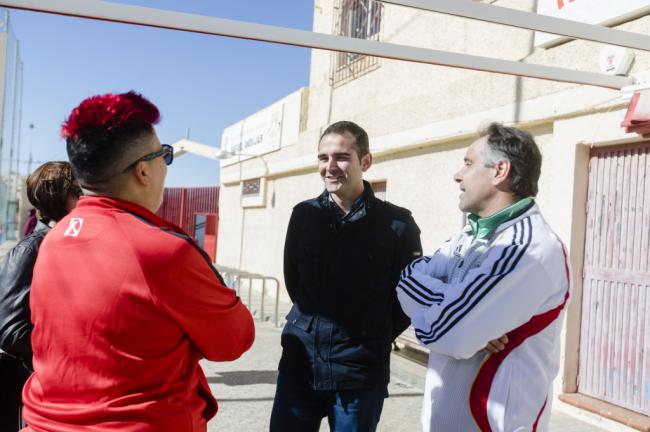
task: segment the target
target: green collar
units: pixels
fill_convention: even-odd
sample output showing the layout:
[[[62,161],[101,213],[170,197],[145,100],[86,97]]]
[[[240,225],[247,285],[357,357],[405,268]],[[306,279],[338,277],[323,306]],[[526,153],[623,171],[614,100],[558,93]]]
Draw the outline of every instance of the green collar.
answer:
[[[528,197],[522,199],[492,215],[481,219],[478,215],[472,214],[468,215],[468,221],[472,231],[473,236],[480,239],[484,238],[492,234],[500,224],[518,216],[531,207],[534,202],[533,197]]]

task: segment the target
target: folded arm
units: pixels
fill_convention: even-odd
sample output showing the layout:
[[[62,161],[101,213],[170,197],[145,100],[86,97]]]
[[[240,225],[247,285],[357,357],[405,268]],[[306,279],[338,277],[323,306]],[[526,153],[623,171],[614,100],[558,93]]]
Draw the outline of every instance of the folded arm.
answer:
[[[397,294],[403,306],[407,305],[418,339],[432,351],[458,358],[469,358],[482,349],[491,341],[499,338],[528,321],[548,299],[553,291],[552,280],[537,261],[526,252],[530,238],[526,237],[520,241],[494,246],[480,266],[469,271],[461,283],[447,284],[436,278],[415,272],[410,275],[419,283],[417,290],[401,282]],[[413,298],[421,291],[417,301]]]
[[[176,266],[182,266],[182,272],[175,271],[173,275],[159,281],[154,294],[158,302],[180,325],[205,358],[212,361],[227,361],[236,359],[250,348],[254,340],[255,332],[252,315],[236,295],[235,291],[223,285],[214,268],[188,243],[187,247],[182,247],[175,258]]]

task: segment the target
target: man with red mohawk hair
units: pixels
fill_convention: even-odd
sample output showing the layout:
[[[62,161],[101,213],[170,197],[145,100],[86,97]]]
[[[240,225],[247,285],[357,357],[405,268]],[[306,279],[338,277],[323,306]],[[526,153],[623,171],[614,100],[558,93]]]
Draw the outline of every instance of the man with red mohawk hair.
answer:
[[[31,289],[31,315],[34,326],[32,338],[34,371],[23,390],[24,414],[28,431],[206,431],[208,420],[216,414],[217,406],[198,361],[203,357],[213,361],[235,360],[250,348],[254,339],[254,327],[250,313],[231,289],[227,288],[205,253],[179,228],[157,217],[154,213],[161,204],[167,167],[173,160],[172,146],[161,145],[153,126],[160,119],[158,109],[140,94],[130,92],[123,94],[109,94],[88,98],[73,110],[62,129],[73,171],[84,191],[78,206],[51,230],[40,249]]]

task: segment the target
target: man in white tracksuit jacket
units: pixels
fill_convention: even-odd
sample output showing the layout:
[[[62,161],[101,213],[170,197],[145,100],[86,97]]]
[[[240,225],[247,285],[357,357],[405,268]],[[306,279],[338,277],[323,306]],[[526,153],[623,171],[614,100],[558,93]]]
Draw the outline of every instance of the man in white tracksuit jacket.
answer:
[[[518,129],[491,124],[483,135],[467,149],[464,166],[453,178],[461,186],[460,209],[468,214],[469,226],[445,243],[434,255],[420,258],[404,269],[397,290],[402,308],[411,319],[418,338],[430,351],[422,415],[423,429],[430,432],[507,431],[542,431],[547,429],[552,395],[552,382],[558,371],[560,334],[564,308],[569,296],[569,269],[563,244],[544,220],[534,200],[541,168],[541,155],[531,135]]]

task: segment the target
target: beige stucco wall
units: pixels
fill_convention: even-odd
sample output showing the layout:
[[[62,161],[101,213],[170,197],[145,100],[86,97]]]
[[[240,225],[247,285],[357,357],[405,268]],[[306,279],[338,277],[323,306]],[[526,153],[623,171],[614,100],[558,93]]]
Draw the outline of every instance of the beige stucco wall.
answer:
[[[220,194],[220,215],[218,256],[217,260],[218,264],[278,278],[282,285],[281,299],[288,301],[282,274],[283,248],[287,225],[293,206],[299,202],[317,195],[321,192],[322,183],[319,176],[311,171],[296,175],[280,177],[268,180],[266,186],[266,208],[241,208],[240,203],[239,185],[222,186]],[[242,221],[244,229],[242,237]]]
[[[518,100],[527,100],[579,86],[573,84],[509,76],[381,59],[379,68],[335,88],[330,87],[330,66],[332,53],[315,49],[312,56],[309,130],[318,130],[327,124],[340,119],[351,119],[363,125],[371,136],[381,136],[439,121],[510,104]],[[598,56],[604,44],[583,41],[571,41],[549,49],[533,49],[533,32],[519,29],[385,4],[380,39],[385,42],[541,64],[598,72]],[[314,16],[314,31],[331,32],[333,27],[333,0],[318,0]],[[618,28],[646,34],[650,33],[650,17],[645,17],[623,24]],[[650,69],[650,55],[637,51],[631,74]],[[529,10],[533,8],[533,0],[497,1],[494,5]],[[518,121],[517,106],[512,111],[503,121]]]
[[[519,124],[529,129],[537,136],[544,158],[539,200],[549,221],[565,241],[571,238],[572,191],[575,148],[577,141],[594,140],[594,129],[583,125],[571,135],[556,131],[556,124],[571,124],[573,118],[604,111],[621,102],[617,91],[576,85],[380,59],[378,69],[335,88],[330,87],[331,52],[313,49],[309,91],[303,117],[306,127],[292,144],[284,143],[281,149],[237,165],[222,168],[221,214],[219,240],[219,263],[281,277],[281,248],[291,207],[299,201],[316,195],[320,190],[315,157],[318,138],[323,128],[334,120],[347,119],[358,122],[370,133],[372,150],[377,157],[366,178],[387,180],[387,200],[411,209],[421,229],[424,248],[429,252],[461,224],[462,216],[456,208],[457,188],[450,178],[462,159],[463,148],[473,140],[473,133],[484,121],[495,120]],[[573,40],[549,49],[532,49],[533,32],[385,4],[382,22],[381,41],[417,46],[595,71],[601,44]],[[240,180],[266,175],[266,207],[242,210],[239,196]],[[314,31],[330,33],[334,25],[334,0],[315,0]],[[645,17],[623,24],[619,28],[650,34],[650,17]],[[650,55],[637,52],[632,74],[650,70]],[[500,0],[494,5],[532,10],[533,0]],[[241,225],[244,220],[243,251],[240,264]],[[609,126],[618,133],[619,127],[614,120]]]

